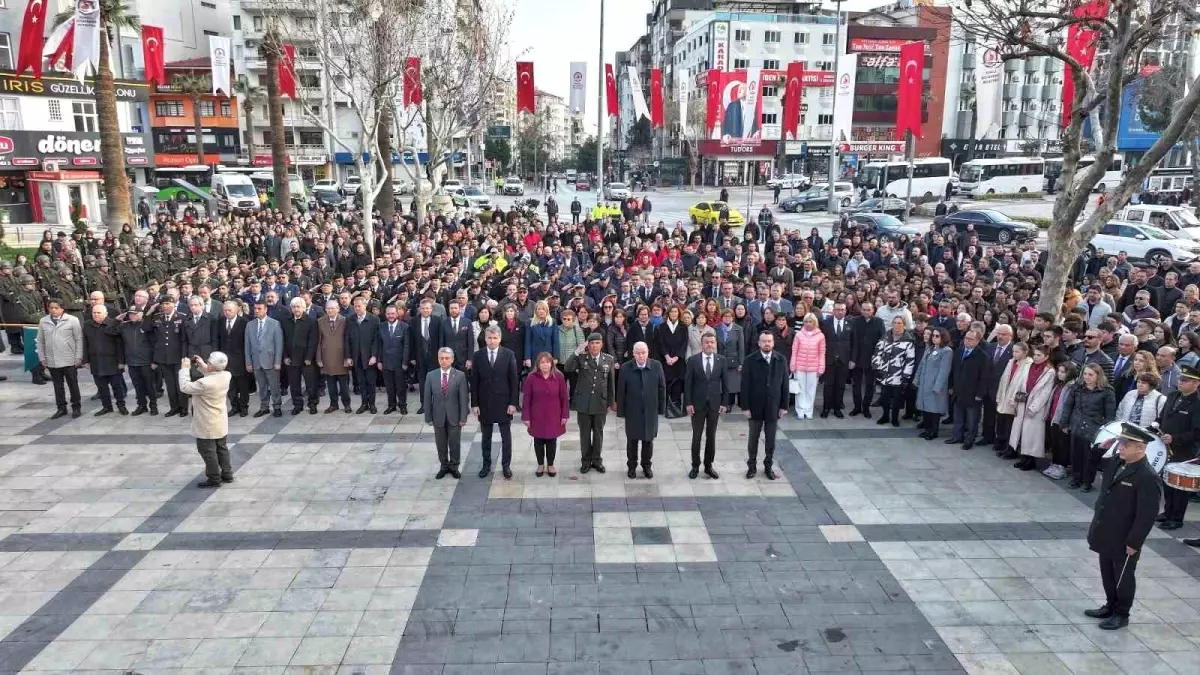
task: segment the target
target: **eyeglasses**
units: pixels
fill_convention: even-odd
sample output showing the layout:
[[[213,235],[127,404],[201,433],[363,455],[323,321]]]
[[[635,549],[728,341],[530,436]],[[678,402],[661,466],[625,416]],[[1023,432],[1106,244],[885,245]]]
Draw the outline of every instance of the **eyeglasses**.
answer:
[[[1089,340],[1094,339],[1099,339],[1099,336],[1095,335],[1085,335],[1084,338]]]

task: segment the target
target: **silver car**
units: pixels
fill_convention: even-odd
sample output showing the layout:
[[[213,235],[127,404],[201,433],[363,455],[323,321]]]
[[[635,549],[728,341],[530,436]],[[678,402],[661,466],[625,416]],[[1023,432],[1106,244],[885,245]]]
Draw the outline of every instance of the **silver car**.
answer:
[[[629,198],[630,194],[629,188],[626,184],[618,182],[612,182],[604,186],[604,198],[608,200],[621,200]]]

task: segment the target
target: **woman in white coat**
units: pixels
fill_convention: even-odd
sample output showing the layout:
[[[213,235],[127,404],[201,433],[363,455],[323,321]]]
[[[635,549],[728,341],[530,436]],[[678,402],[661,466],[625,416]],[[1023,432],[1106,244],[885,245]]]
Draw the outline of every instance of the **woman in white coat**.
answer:
[[[1115,420],[1140,425],[1146,425],[1158,419],[1165,403],[1166,396],[1157,390],[1160,380],[1159,376],[1151,372],[1143,372],[1136,377],[1134,389],[1126,393],[1118,404]]]
[[[1014,464],[1015,468],[1026,471],[1036,468],[1038,459],[1045,457],[1046,421],[1052,402],[1055,383],[1055,369],[1049,360],[1050,350],[1040,346],[1033,349],[1032,357],[1019,375],[1017,386],[1013,393],[1015,416],[1009,444],[1020,453],[1020,459]]]
[[[1023,380],[1024,375],[1030,363],[1030,348],[1027,343],[1021,342],[1013,345],[1013,353],[1012,358],[998,378],[998,387],[996,395],[997,431],[998,438],[1012,435],[1012,430],[1015,425],[1015,418],[1017,405],[1014,397]],[[1010,442],[1004,446],[997,446],[997,455],[1005,459],[1012,459],[1018,456],[1010,437]],[[1000,428],[1006,429],[1009,433],[1001,434]]]

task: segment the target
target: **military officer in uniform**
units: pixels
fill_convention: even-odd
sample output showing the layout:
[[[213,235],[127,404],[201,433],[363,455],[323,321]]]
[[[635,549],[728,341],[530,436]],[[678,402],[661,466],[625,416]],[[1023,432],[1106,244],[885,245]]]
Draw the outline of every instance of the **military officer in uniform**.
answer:
[[[175,301],[168,297],[160,303],[157,312],[143,318],[147,334],[152,336],[153,346],[152,368],[161,374],[165,386],[170,408],[164,417],[182,416],[187,416],[186,399],[180,392],[178,373],[184,354],[183,323],[184,317],[175,311]]]
[[[35,278],[28,274],[22,274],[19,278],[20,288],[10,296],[13,313],[11,320],[15,323],[37,325],[41,317],[46,312],[44,297],[37,287]],[[32,370],[32,384],[45,385],[50,379],[49,374],[40,362]]]
[[[1196,394],[1200,386],[1200,368],[1185,365],[1180,367],[1180,375],[1176,391],[1168,396],[1160,414],[1159,426],[1163,434],[1162,439],[1168,448],[1168,461],[1181,462],[1194,459],[1200,446],[1200,395]],[[1189,501],[1190,493],[1166,486],[1164,496],[1164,511],[1157,519],[1162,530],[1175,530],[1181,527]]]
[[[577,412],[577,420],[580,430],[581,464],[580,473],[586,473],[592,469],[604,474],[605,468],[602,462],[603,433],[608,410],[616,408],[615,393],[616,362],[612,356],[603,352],[603,336],[599,333],[591,333],[585,345],[580,345],[563,366],[566,372],[578,374],[571,408]]]
[[[1119,455],[1106,460],[1102,481],[1087,539],[1090,548],[1098,554],[1106,600],[1104,605],[1097,609],[1085,610],[1085,616],[1103,620],[1098,626],[1105,630],[1117,630],[1127,625],[1136,587],[1135,572],[1141,549],[1152,527],[1160,496],[1160,480],[1146,456],[1146,444],[1154,438],[1147,430],[1131,423],[1122,423],[1118,451]]]

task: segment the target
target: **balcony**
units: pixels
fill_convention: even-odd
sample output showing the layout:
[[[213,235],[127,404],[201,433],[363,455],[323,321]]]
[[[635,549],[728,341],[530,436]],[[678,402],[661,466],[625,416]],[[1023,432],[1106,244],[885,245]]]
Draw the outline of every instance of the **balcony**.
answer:
[[[972,69],[976,67],[976,59],[974,53],[964,53],[962,56],[961,68],[966,69]]]
[[[1010,60],[1005,62],[1005,72],[1016,72],[1020,70],[1022,66],[1021,61],[1017,60]]]
[[[285,116],[283,121],[285,129],[298,128],[312,128],[316,126],[307,116]],[[268,117],[260,113],[254,116],[254,123],[256,127],[267,129],[270,127],[270,122]]]
[[[1042,84],[1025,84],[1022,89],[1022,98],[1027,99],[1038,99],[1041,95]]]
[[[1026,58],[1024,61],[1025,65],[1024,70],[1027,72],[1034,72],[1042,70],[1044,67],[1043,61],[1048,57],[1040,56],[1032,56]]]
[[[1004,96],[1007,99],[1015,99],[1021,97],[1021,89],[1022,85],[1011,83],[1005,85]]]
[[[1020,117],[1021,113],[1018,111],[1004,111],[1002,118],[1003,125],[1007,127],[1016,125]]]
[[[1062,96],[1062,85],[1053,83],[1042,85],[1041,92],[1041,98],[1049,100],[1060,100]]]

